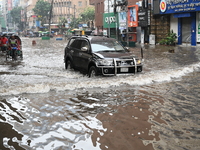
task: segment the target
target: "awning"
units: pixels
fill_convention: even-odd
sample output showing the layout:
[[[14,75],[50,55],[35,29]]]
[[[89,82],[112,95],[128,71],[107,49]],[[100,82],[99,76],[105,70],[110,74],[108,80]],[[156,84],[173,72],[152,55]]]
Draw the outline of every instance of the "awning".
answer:
[[[82,31],[82,30],[76,28],[69,31],[69,32]]]

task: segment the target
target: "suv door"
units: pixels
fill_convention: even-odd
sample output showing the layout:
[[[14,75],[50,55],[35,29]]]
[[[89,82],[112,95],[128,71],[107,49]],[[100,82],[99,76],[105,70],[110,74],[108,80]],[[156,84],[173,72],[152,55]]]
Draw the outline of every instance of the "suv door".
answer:
[[[90,59],[92,56],[90,52],[91,52],[91,49],[89,41],[85,39],[86,40],[82,40],[81,44],[81,48],[86,47],[87,49],[87,51],[85,51],[81,50],[79,56],[81,68],[86,71],[88,70],[88,65],[90,61]]]
[[[80,61],[79,56],[81,45],[81,40],[77,39],[75,39],[72,43],[69,48],[69,54],[72,58],[73,63],[74,67],[79,68],[80,68]]]

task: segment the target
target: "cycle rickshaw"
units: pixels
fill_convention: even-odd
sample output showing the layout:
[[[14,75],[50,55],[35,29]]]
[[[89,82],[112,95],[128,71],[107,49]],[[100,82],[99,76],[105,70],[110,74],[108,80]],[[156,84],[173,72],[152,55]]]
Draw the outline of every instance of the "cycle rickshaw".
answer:
[[[17,41],[17,46],[12,47],[8,44],[6,52],[6,60],[10,59],[9,58],[13,60],[17,60],[18,58],[23,59],[22,44],[20,37],[16,35],[14,35],[14,37]],[[8,40],[9,41],[12,35],[9,35],[7,36]]]

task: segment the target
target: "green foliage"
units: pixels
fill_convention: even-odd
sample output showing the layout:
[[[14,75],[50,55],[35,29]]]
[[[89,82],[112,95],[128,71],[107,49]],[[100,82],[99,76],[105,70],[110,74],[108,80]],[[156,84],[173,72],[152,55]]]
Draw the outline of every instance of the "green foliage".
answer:
[[[79,18],[72,18],[70,24],[69,23],[70,28],[78,28],[78,24],[80,23],[81,19]]]
[[[14,23],[21,23],[21,13],[22,7],[14,7],[10,12],[12,19]]]
[[[85,23],[87,23],[94,20],[95,18],[95,9],[92,7],[89,7],[85,8],[85,9],[81,14],[80,12],[80,17],[78,18],[73,18],[71,19],[71,23],[69,24],[70,28],[78,28],[78,24],[80,24],[80,22]]]
[[[65,23],[67,23],[67,19],[63,17],[60,17],[59,19],[58,28],[60,29],[61,33],[63,33],[65,29]]]
[[[21,13],[22,7],[14,7],[10,12],[10,14],[12,18],[12,20],[17,26],[20,30],[23,30],[23,22],[21,22]]]
[[[95,9],[92,7],[89,7],[85,8],[85,10],[80,14],[81,18],[81,21],[86,22],[90,21],[95,19]]]
[[[51,4],[49,2],[42,0],[38,0],[34,8],[33,9],[33,10],[35,14],[36,15],[38,16],[38,20],[42,22],[43,25],[46,21],[47,23],[47,20],[49,17],[50,12],[51,8]]]
[[[175,44],[177,37],[176,33],[175,32],[174,34],[172,29],[171,31],[167,36],[166,38],[161,40],[159,43],[162,45],[175,45]]]

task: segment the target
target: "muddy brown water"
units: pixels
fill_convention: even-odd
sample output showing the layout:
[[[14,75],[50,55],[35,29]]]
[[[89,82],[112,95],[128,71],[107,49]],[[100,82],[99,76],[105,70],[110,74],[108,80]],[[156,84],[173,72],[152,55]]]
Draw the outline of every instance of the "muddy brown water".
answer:
[[[125,150],[196,150],[200,149],[200,108],[199,104],[200,96],[200,47],[180,46],[173,47],[151,46],[144,46],[144,69],[142,73],[133,75],[124,75],[109,77],[99,77],[91,79],[77,71],[69,71],[64,69],[63,57],[66,41],[57,41],[53,39],[45,41],[36,37],[36,46],[31,45],[33,39],[26,38],[22,38],[23,44],[24,59],[14,62],[10,60],[6,61],[3,53],[0,54],[0,137],[0,149],[4,150],[8,149],[25,150]],[[134,53],[140,55],[140,45],[134,49]],[[174,54],[168,51],[174,47]]]

